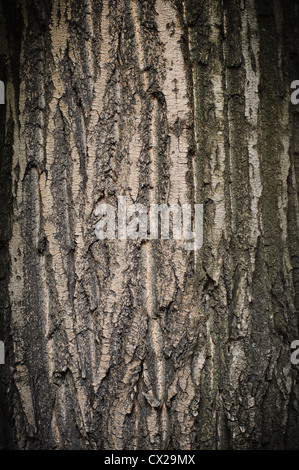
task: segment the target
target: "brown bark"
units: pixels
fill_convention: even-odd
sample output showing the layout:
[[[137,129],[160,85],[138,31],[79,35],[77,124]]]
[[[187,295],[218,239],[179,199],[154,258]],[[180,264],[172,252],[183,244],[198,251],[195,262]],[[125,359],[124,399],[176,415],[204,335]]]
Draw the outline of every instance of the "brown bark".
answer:
[[[298,337],[299,281],[298,212],[298,110],[290,101],[290,83],[299,77],[296,47],[298,43],[298,2],[275,0],[202,0],[86,0],[1,1],[0,77],[6,84],[6,106],[0,105],[1,199],[3,203],[0,227],[1,311],[0,331],[7,350],[5,366],[0,366],[2,448],[37,449],[280,449],[298,448],[298,374],[290,359],[290,343]],[[183,242],[175,240],[96,240],[95,206],[102,201],[117,207],[117,197],[125,195],[129,201],[145,204],[204,204],[204,245],[198,252],[186,251]]]

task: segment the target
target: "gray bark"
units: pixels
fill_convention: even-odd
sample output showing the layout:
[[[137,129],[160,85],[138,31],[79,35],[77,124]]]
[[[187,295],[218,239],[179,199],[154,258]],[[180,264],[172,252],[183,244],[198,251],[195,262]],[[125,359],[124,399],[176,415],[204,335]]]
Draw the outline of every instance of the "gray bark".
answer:
[[[274,449],[298,448],[298,372],[290,360],[292,340],[299,338],[298,325],[299,296],[298,203],[299,110],[290,101],[290,83],[298,77],[298,5],[291,1],[217,0],[84,0],[0,1],[0,77],[6,84],[6,106],[0,106],[1,202],[0,240],[1,290],[0,338],[6,345],[6,365],[0,367],[1,406],[0,441],[3,448],[36,449]],[[204,204],[204,244],[198,252],[186,252],[183,242],[172,240],[140,241],[96,240],[94,207],[101,201],[116,206],[118,196],[126,195],[130,203]]]

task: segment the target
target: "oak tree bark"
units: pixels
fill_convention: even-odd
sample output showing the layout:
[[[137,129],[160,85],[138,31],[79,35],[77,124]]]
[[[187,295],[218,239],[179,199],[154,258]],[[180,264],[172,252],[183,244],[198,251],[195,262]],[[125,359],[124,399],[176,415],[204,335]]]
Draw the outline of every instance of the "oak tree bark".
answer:
[[[0,338],[6,346],[6,365],[0,366],[1,408],[1,447],[24,449],[298,449],[298,371],[290,362],[290,343],[298,337],[299,284],[298,213],[299,110],[290,101],[290,83],[299,77],[298,54],[298,2],[287,0],[12,0],[0,2],[0,78],[6,85],[6,105],[0,106],[1,202],[0,238],[1,292]],[[204,204],[204,245],[198,252],[185,251],[183,242],[175,240],[96,240],[94,207],[101,201],[116,206],[118,197],[125,195],[130,203]]]

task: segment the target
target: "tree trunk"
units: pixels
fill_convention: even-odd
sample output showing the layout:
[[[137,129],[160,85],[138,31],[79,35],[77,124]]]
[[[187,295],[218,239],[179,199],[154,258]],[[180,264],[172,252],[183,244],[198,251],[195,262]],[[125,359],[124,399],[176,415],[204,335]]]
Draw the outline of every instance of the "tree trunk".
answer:
[[[299,297],[298,200],[299,110],[290,101],[290,83],[299,77],[298,54],[298,3],[290,0],[12,0],[0,2],[0,77],[6,85],[6,104],[0,106],[1,197],[2,211],[0,224],[1,306],[0,338],[6,345],[6,364],[0,366],[1,408],[0,440],[4,449],[277,449],[298,448],[298,371],[291,363],[291,342],[299,338],[298,325]],[[102,202],[116,207],[121,195],[131,204],[203,204],[203,247],[196,251],[186,251],[184,240],[98,240],[95,234],[97,204]]]

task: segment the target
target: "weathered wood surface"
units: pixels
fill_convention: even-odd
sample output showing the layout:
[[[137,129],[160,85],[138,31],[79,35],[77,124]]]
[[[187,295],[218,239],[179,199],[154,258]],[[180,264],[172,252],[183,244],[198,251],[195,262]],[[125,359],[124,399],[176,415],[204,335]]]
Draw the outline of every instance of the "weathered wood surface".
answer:
[[[298,375],[290,360],[290,343],[298,337],[297,317],[299,306],[298,197],[298,110],[290,103],[290,83],[298,77],[298,14],[294,2],[241,0],[223,1],[113,0],[51,1],[1,1],[0,73],[6,85],[6,105],[0,107],[1,195],[0,247],[1,279],[1,337],[6,343],[6,365],[0,367],[2,411],[1,432],[2,446],[30,449],[214,449],[298,448]],[[100,241],[95,238],[95,206],[102,201],[116,206],[118,196],[126,195],[130,203],[204,203],[204,245],[198,252],[187,252],[180,241]]]

